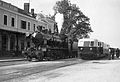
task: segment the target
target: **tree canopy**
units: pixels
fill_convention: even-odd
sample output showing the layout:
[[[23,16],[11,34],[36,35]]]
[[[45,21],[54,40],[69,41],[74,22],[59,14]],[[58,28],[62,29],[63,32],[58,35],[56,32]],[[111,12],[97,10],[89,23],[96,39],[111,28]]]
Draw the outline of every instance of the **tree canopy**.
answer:
[[[54,7],[53,8],[55,12],[55,14],[58,13],[63,14],[64,21],[61,29],[61,34],[64,34],[71,38],[72,38],[72,40],[76,39],[77,38],[84,38],[89,37],[89,33],[92,32],[93,32],[90,26],[90,18],[89,18],[82,13],[84,12],[81,12],[80,8],[75,4],[70,4],[72,3],[68,0],[60,0],[62,1],[57,1]]]

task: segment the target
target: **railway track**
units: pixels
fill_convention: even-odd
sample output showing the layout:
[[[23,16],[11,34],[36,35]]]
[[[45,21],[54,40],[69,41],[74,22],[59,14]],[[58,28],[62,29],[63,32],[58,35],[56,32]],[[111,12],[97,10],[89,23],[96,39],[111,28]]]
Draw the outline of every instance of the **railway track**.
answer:
[[[10,67],[12,68],[8,68],[3,71],[8,71],[6,70],[10,71],[8,70],[12,71],[9,69],[13,69],[11,70],[14,72],[9,72],[5,74],[6,73],[0,74],[0,81],[8,81],[14,79],[23,78],[30,75],[40,73],[42,73],[46,71],[54,70],[55,69],[64,67],[73,65],[85,62],[85,60],[75,59],[71,59],[73,60],[67,59],[69,60],[64,60],[54,61],[47,61],[50,62],[48,65],[46,60],[46,65],[44,61],[44,64],[40,64],[33,66],[29,66],[25,68],[24,67],[29,64],[27,64],[22,65],[21,63],[21,66],[17,66],[13,68],[12,67],[12,66]],[[36,63],[40,63],[38,62],[33,62]],[[0,69],[1,71],[4,69]],[[30,62],[29,65],[31,64]]]

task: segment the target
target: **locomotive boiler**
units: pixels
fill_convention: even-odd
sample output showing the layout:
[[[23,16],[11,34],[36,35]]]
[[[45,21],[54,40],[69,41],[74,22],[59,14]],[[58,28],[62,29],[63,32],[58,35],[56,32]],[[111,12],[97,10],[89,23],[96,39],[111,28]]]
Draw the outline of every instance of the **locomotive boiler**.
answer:
[[[26,39],[30,39],[32,42],[32,46],[27,48],[25,48],[27,49],[23,51],[23,54],[26,59],[30,61],[32,61],[33,57],[34,58],[40,61],[41,60],[53,60],[66,58],[70,57],[68,53],[68,41],[66,36],[64,39],[61,39],[59,35],[55,35],[45,34],[41,32],[35,32],[26,37]]]

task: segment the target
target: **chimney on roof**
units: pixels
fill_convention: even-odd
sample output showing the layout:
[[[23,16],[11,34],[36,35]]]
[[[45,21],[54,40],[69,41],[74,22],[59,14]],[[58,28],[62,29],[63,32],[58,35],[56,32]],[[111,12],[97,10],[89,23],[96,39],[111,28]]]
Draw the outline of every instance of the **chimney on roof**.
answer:
[[[24,3],[24,11],[28,13],[29,13],[29,11],[30,3]]]
[[[34,15],[34,9],[31,9],[31,13],[33,17]]]
[[[34,9],[31,9],[31,14],[33,18],[36,18],[36,13],[35,15]]]

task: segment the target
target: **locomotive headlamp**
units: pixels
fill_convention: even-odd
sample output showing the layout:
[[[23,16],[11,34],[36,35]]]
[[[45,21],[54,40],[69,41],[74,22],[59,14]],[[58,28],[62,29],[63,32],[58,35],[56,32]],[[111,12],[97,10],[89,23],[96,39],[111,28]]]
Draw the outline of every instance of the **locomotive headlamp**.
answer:
[[[22,54],[24,54],[24,51],[22,51]]]
[[[89,49],[92,50],[92,48]]]
[[[83,50],[83,48],[80,48],[80,50]]]

